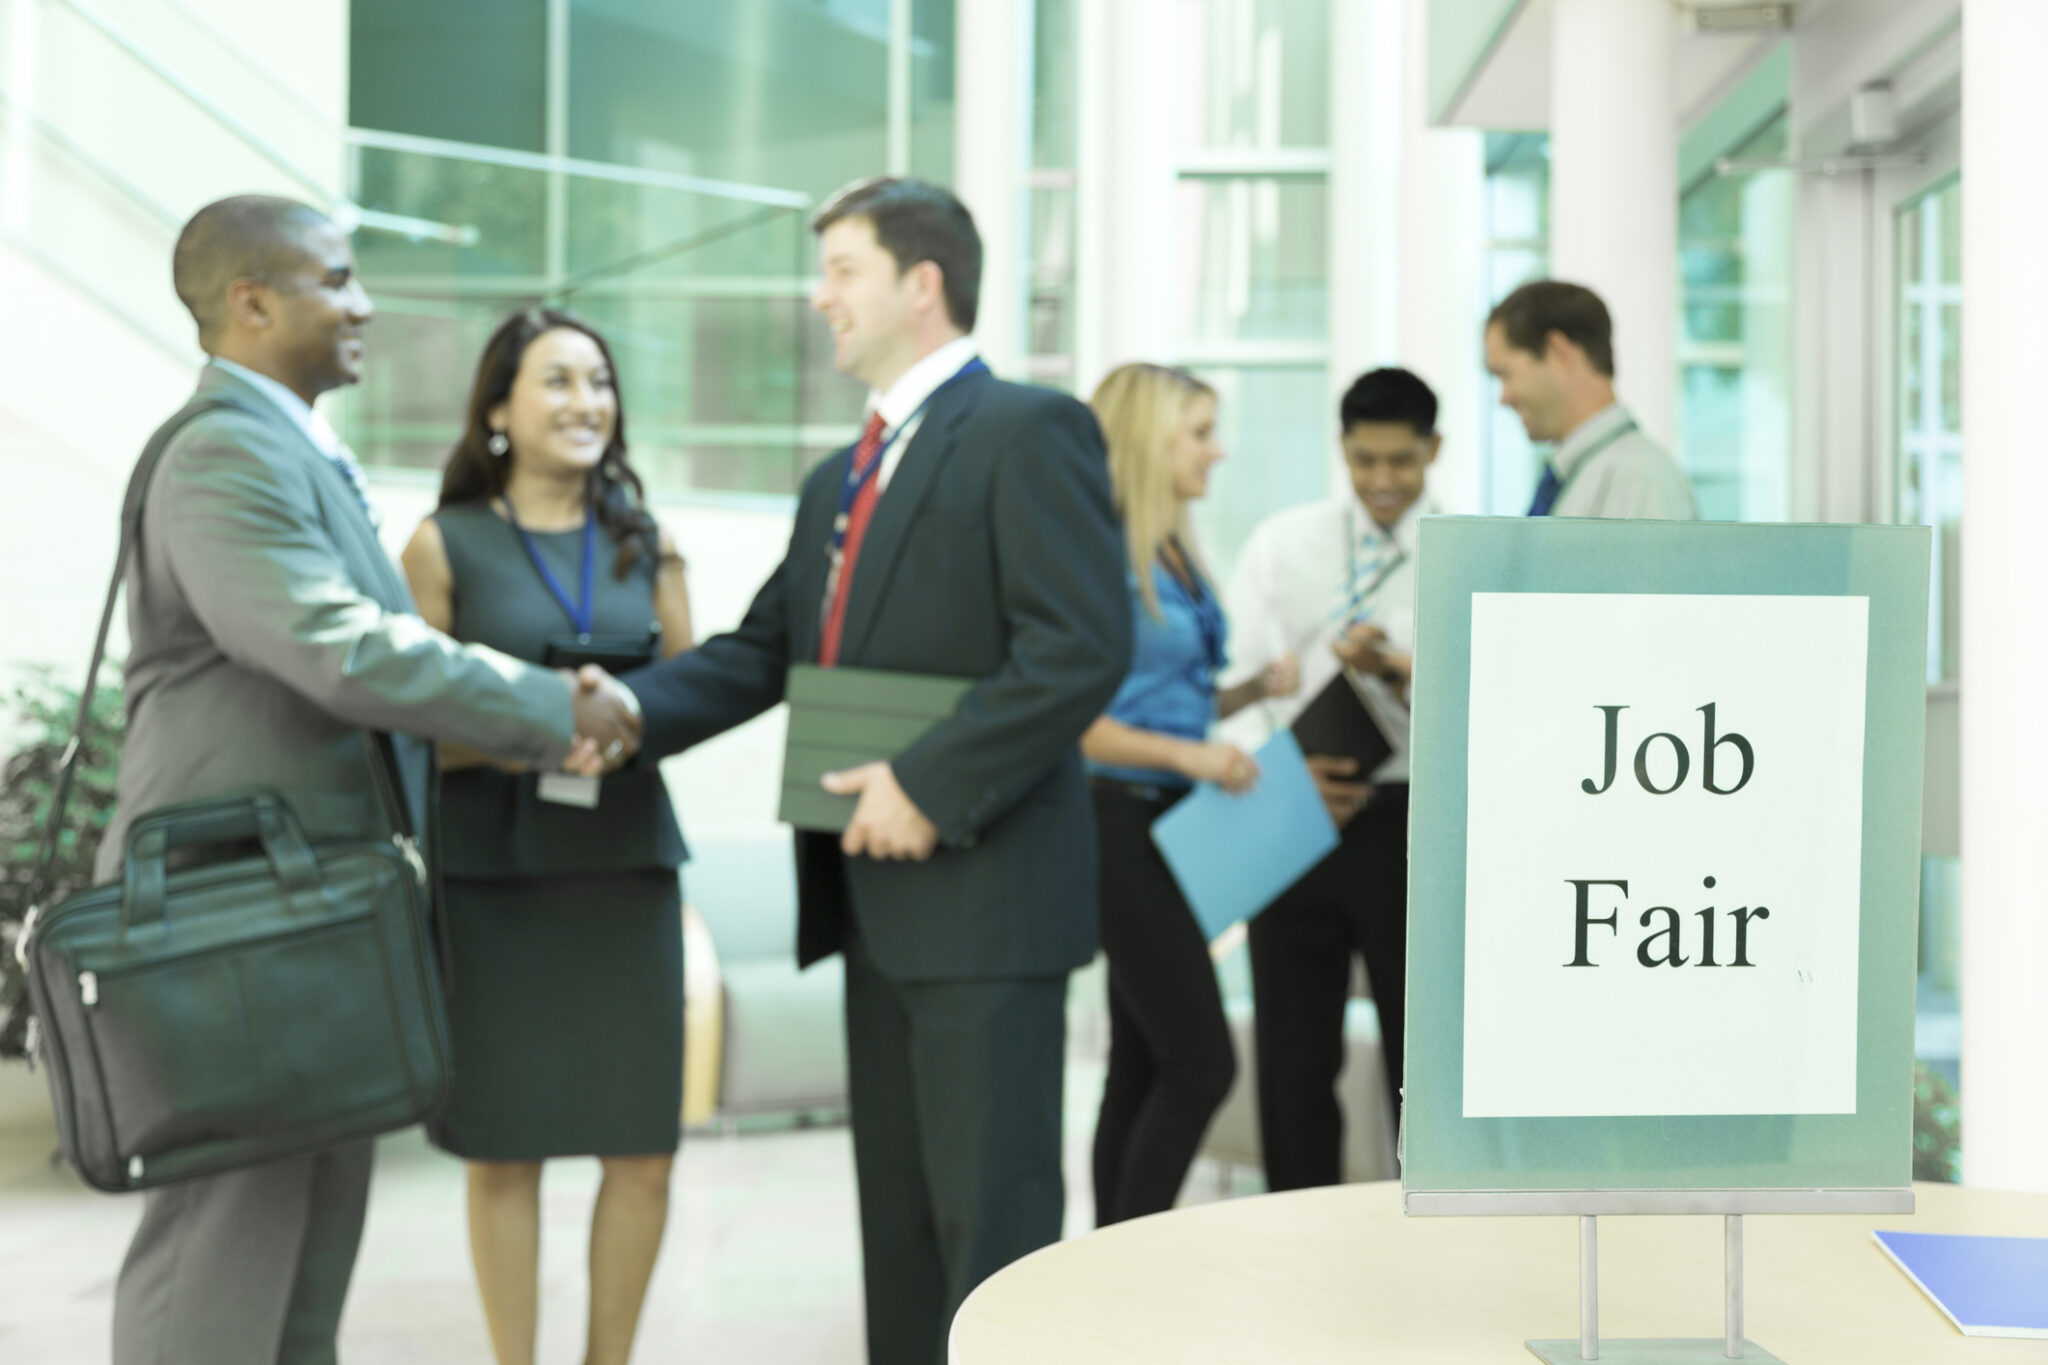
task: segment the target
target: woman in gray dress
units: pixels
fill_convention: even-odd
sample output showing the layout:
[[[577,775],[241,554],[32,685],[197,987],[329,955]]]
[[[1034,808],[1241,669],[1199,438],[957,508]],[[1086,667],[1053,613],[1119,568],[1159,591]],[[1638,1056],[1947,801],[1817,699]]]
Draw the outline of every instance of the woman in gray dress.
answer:
[[[439,844],[456,1074],[448,1105],[429,1130],[437,1144],[468,1161],[469,1242],[498,1365],[532,1365],[536,1332],[540,1174],[548,1157],[595,1154],[604,1168],[591,1228],[588,1365],[626,1365],[666,1220],[671,1168],[679,1140],[682,1032],[679,866],[687,854],[657,768],[631,765],[600,780],[509,770],[486,756],[443,745]],[[543,664],[584,646],[671,656],[692,644],[683,561],[644,508],[643,488],[627,462],[624,420],[609,351],[596,331],[568,314],[533,309],[510,317],[486,344],[468,406],[466,428],[446,467],[439,504],[402,556],[422,617],[457,638]]]

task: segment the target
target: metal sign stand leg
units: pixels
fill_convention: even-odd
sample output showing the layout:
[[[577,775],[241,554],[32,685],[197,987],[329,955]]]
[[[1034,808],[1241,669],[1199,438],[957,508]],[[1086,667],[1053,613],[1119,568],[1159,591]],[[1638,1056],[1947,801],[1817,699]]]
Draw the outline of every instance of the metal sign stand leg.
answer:
[[[1744,1339],[1743,1220],[1740,1214],[1724,1216],[1725,1334],[1722,1339],[1616,1339],[1600,1341],[1598,1323],[1598,1234],[1595,1216],[1579,1217],[1580,1309],[1580,1336],[1576,1339],[1532,1340],[1526,1343],[1538,1358],[1552,1365],[1598,1360],[1610,1365],[1717,1365],[1724,1360],[1741,1360],[1751,1365],[1784,1365],[1780,1358]]]

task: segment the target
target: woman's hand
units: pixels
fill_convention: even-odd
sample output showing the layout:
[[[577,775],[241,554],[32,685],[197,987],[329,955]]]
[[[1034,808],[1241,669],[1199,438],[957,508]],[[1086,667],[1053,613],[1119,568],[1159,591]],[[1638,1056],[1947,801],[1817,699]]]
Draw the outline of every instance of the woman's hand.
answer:
[[[1248,790],[1260,775],[1257,763],[1241,749],[1228,743],[1213,742],[1188,745],[1177,767],[1182,774],[1195,781],[1211,782],[1234,794]]]
[[[1295,653],[1289,652],[1268,664],[1259,677],[1263,698],[1279,698],[1293,696],[1301,686],[1299,661]]]

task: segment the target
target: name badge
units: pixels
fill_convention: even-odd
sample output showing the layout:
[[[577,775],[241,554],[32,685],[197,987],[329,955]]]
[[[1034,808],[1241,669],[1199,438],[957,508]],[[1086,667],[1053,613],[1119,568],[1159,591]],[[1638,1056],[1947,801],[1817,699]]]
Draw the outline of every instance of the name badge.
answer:
[[[539,777],[537,795],[543,801],[589,809],[595,808],[599,803],[601,778],[564,773],[546,773]]]

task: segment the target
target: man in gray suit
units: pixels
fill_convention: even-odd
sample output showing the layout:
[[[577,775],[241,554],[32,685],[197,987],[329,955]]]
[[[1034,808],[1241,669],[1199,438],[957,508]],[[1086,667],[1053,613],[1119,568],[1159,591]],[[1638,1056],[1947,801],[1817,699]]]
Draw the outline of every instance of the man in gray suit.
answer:
[[[244,195],[205,207],[182,230],[173,261],[174,282],[210,359],[151,485],[127,585],[131,648],[125,667],[127,721],[115,818],[100,849],[99,879],[119,877],[127,827],[136,816],[165,805],[259,785],[280,789],[313,840],[379,837],[390,832],[375,799],[366,730],[390,732],[414,829],[426,830],[433,740],[453,741],[539,767],[597,768],[637,747],[638,717],[629,699],[601,675],[579,680],[448,639],[418,620],[405,582],[380,544],[358,467],[311,404],[319,394],[359,379],[363,329],[373,316],[345,233],[318,211],[290,200]],[[151,1191],[115,1291],[114,1365],[325,1365],[336,1360],[336,1331],[363,1224],[372,1154],[365,1142]]]

